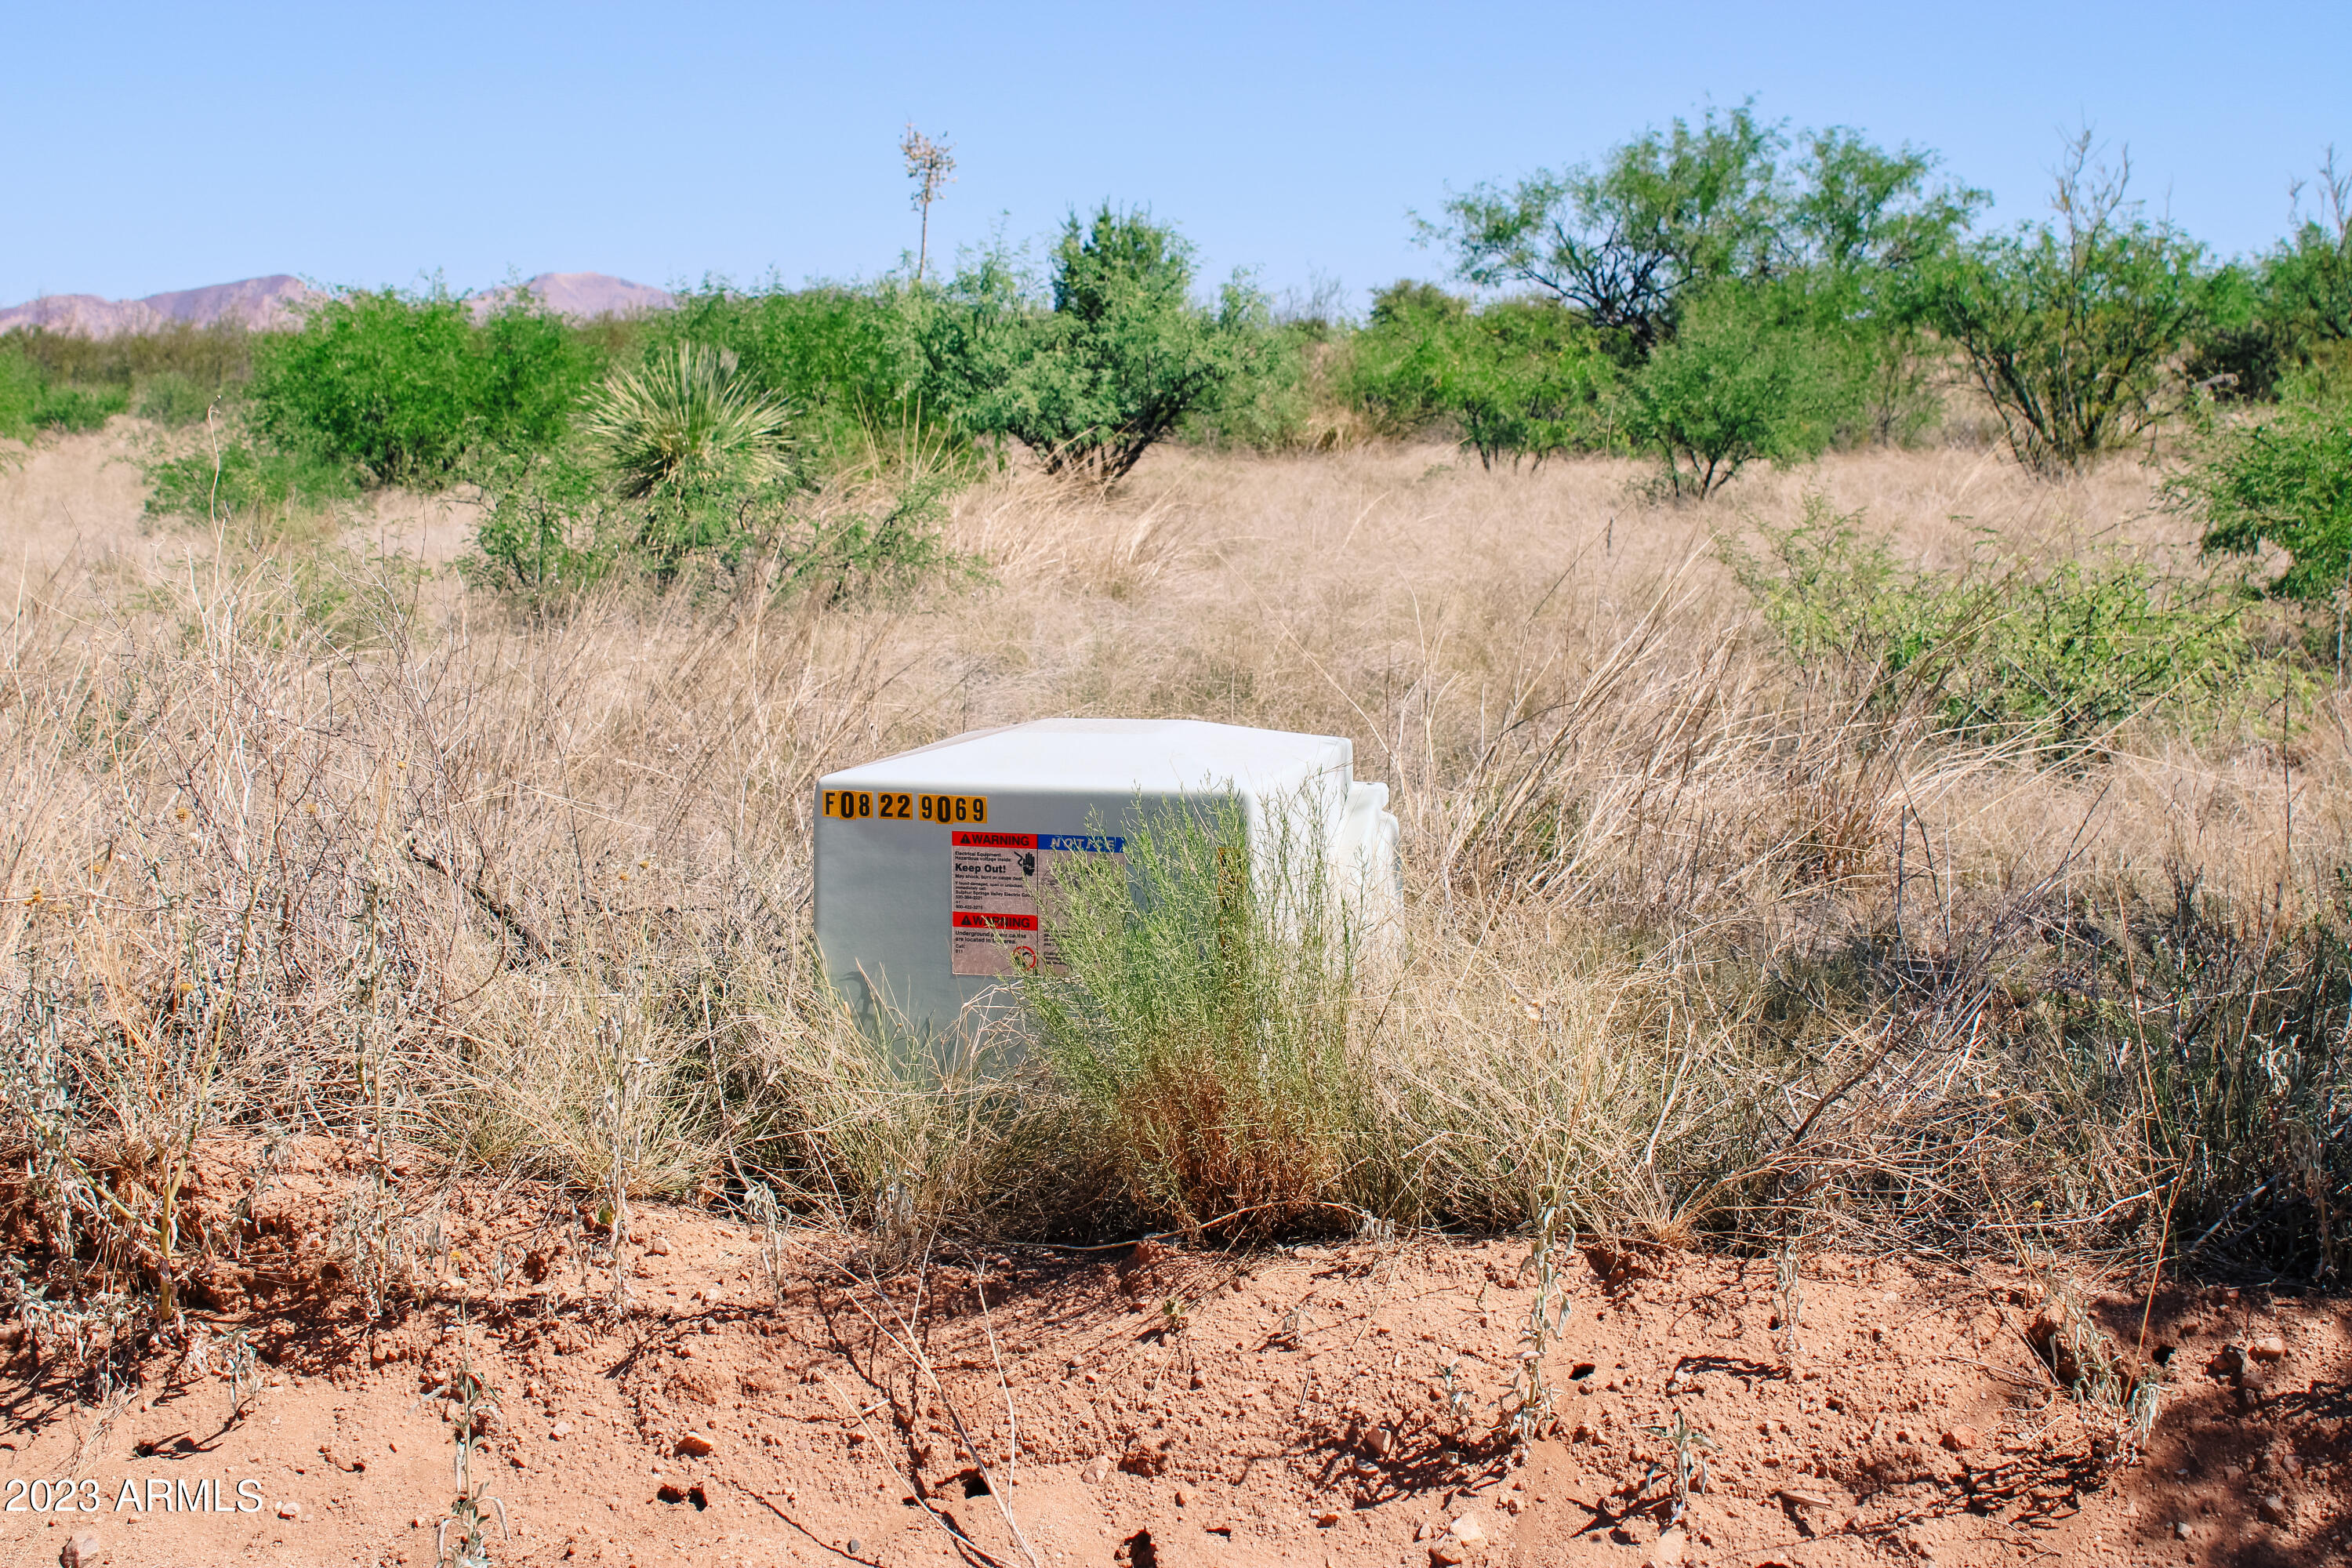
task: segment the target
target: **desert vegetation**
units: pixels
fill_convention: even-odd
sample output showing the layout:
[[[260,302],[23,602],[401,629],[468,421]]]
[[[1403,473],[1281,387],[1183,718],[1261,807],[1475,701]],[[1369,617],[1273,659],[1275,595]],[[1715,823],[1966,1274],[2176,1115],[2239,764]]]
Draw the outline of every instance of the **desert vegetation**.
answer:
[[[36,442],[131,442],[147,483],[146,532],[22,566],[5,656],[5,1005],[0,1132],[12,1159],[8,1291],[167,1321],[215,1237],[179,1219],[199,1144],[329,1132],[376,1152],[341,1216],[347,1278],[396,1293],[432,1173],[510,1172],[580,1194],[615,1237],[629,1200],[658,1194],[848,1230],[900,1257],[939,1238],[1524,1230],[1790,1255],[1820,1246],[2090,1258],[2263,1278],[2336,1279],[2352,1204],[2352,886],[2344,629],[2352,581],[2346,386],[2352,234],[2331,164],[2316,214],[2263,256],[2224,264],[2140,207],[2087,141],[2063,167],[2051,218],[1979,233],[1982,200],[1924,153],[1772,125],[1745,108],[1640,136],[1583,167],[1468,189],[1425,226],[1447,275],[1382,289],[1362,322],[1202,280],[1179,229],[1140,208],[1076,212],[1035,260],[1002,249],[856,285],[696,289],[662,315],[585,324],[428,293],[341,292],[289,333],[0,341],[0,430]],[[1161,846],[1169,899],[1075,908],[1069,978],[1030,989],[1026,1051],[988,1036],[917,1059],[863,1031],[820,980],[807,925],[811,786],[826,770],[982,725],[1052,713],[1171,714],[1348,736],[1405,819],[1406,905],[1395,941],[1358,952],[1323,910],[1186,906],[1199,846]],[[438,559],[388,546],[362,521],[415,491],[466,508],[470,543]]]

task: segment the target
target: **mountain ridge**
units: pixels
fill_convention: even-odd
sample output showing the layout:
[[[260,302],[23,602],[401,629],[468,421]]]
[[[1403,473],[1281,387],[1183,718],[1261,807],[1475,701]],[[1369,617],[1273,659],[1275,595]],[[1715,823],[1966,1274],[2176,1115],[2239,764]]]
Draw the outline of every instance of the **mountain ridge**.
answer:
[[[154,331],[180,322],[204,327],[228,321],[252,331],[287,330],[299,325],[301,309],[327,295],[291,274],[275,274],[118,300],[89,294],[51,294],[0,310],[0,332],[36,329],[97,339]],[[667,290],[598,272],[542,272],[519,286],[560,315],[582,321],[609,314],[632,314],[670,308],[676,300]],[[508,296],[507,285],[469,296],[477,320]]]

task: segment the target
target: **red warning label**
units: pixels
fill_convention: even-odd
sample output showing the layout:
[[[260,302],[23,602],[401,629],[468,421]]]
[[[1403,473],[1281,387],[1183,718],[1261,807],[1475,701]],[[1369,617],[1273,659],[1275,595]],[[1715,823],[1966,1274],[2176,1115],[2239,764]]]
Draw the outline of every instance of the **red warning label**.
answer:
[[[1037,895],[1041,886],[1050,889],[1057,866],[1072,857],[1114,856],[1123,863],[1124,839],[1117,837],[1023,834],[960,829],[951,834],[951,972],[957,975],[1005,976],[1035,969],[1041,963],[1055,973],[1063,968],[1050,933],[1042,931]]]

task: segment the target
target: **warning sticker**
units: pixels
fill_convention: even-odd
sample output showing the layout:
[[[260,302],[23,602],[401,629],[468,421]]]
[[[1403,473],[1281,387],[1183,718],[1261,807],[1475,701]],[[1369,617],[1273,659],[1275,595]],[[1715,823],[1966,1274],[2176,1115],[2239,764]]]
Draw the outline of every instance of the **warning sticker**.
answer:
[[[952,871],[950,924],[951,972],[957,975],[1003,976],[1034,969],[1042,963],[1049,973],[1063,973],[1065,966],[1049,933],[1041,926],[1038,895],[1043,889],[1049,901],[1056,876],[1094,857],[1113,857],[1124,867],[1124,837],[1109,836],[1049,835],[959,830],[951,834]]]

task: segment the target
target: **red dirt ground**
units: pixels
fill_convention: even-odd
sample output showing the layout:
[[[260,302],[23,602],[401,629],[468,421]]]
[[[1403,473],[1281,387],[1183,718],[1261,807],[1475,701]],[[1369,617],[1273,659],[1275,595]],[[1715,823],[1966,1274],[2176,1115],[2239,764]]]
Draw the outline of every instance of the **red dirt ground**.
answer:
[[[62,1321],[6,1328],[0,1552],[10,1565],[429,1564],[457,1494],[452,1374],[470,1369],[496,1402],[476,1471],[492,1510],[490,1563],[746,1568],[789,1563],[1192,1568],[1195,1564],[1649,1564],[2323,1563],[2347,1561],[2352,1313],[2345,1300],[2211,1289],[2094,1297],[2091,1310],[2126,1352],[2140,1337],[2167,1367],[2163,1405],[2144,1455],[2114,1448],[2116,1423],[2062,1395],[2029,1342],[2038,1290],[2019,1275],[1923,1259],[1808,1258],[1797,1348],[1783,1352],[1770,1265],[1588,1248],[1561,1274],[1572,1305],[1540,1363],[1558,1396],[1559,1426],[1523,1446],[1486,1442],[1536,1297],[1525,1241],[1193,1252],[1158,1245],[1091,1254],[1010,1247],[874,1279],[841,1239],[796,1234],[772,1292],[757,1231],[700,1209],[637,1207],[623,1315],[578,1218],[516,1188],[447,1192],[436,1288],[373,1323],[326,1251],[359,1164],[320,1143],[255,1193],[239,1163],[207,1166],[201,1198],[222,1255],[197,1291],[200,1356],[159,1352],[103,1400],[67,1370]],[[238,1415],[224,1371],[239,1333],[258,1352],[262,1384]],[[1707,1471],[1674,1529],[1669,1434]]]

